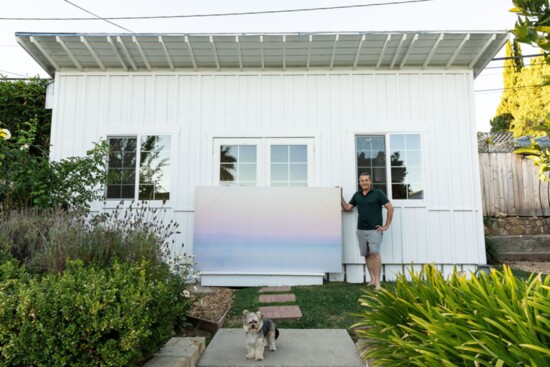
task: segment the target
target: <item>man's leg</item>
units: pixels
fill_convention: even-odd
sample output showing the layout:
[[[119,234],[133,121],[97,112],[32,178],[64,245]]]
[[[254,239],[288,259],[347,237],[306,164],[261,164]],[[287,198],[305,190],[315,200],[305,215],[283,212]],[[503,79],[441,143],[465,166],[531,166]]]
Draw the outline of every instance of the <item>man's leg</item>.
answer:
[[[368,283],[369,286],[373,286],[375,285],[374,280],[374,274],[373,274],[371,266],[369,264],[369,259],[370,255],[366,255],[368,256],[365,256],[365,264],[366,262],[368,272],[370,277],[370,281]]]
[[[371,277],[371,282],[368,284],[373,284],[377,290],[381,289],[380,281],[381,275],[381,257],[379,253],[372,253],[365,257],[367,268]]]

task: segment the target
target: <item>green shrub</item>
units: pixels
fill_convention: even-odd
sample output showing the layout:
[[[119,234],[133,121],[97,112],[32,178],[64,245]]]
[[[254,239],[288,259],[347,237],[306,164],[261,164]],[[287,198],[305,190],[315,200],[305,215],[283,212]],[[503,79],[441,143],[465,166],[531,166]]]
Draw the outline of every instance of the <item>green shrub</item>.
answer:
[[[78,259],[87,264],[108,265],[115,257],[119,262],[134,263],[146,259],[151,267],[158,267],[167,262],[179,267],[182,276],[186,277],[191,265],[189,257],[178,257],[170,251],[173,245],[173,237],[177,232],[178,224],[173,221],[165,221],[163,217],[165,208],[151,208],[143,203],[132,204],[127,209],[117,209],[111,213],[104,213],[90,219],[80,212],[68,211],[57,209],[40,209],[36,208],[12,211],[0,217],[0,247],[9,252],[31,270],[37,272],[60,272],[64,270],[67,259]]]
[[[38,119],[34,118],[24,123],[25,129],[18,130],[13,132],[14,136],[6,129],[2,129],[4,135],[0,140],[0,207],[4,212],[33,207],[47,208],[62,207],[66,209],[88,210],[91,201],[104,198],[103,184],[107,178],[107,169],[105,164],[108,153],[108,145],[104,140],[97,143],[81,157],[70,157],[57,161],[50,161],[48,150],[35,145],[36,136],[38,129]],[[1,121],[0,128],[3,128]]]
[[[485,246],[486,258],[487,264],[495,265],[500,263],[500,253],[499,248],[495,240],[487,236],[485,236]]]
[[[360,351],[364,359],[375,358],[374,366],[550,366],[550,276],[532,275],[528,281],[518,280],[506,266],[502,272],[492,270],[490,274],[480,273],[478,277],[469,278],[455,271],[447,282],[434,266],[425,266],[420,273],[410,273],[410,281],[403,275],[399,276],[392,291],[384,290],[375,293],[366,291],[360,300],[365,309],[360,315],[364,320],[352,326],[360,338],[366,341]]]
[[[149,268],[145,263],[133,265],[114,263],[109,268],[87,267],[80,261],[69,262],[66,271],[60,274],[48,273],[41,277],[27,278],[19,273],[14,261],[1,264],[0,271],[0,366],[125,366],[134,364],[162,346],[170,336],[181,309],[190,306],[181,294],[180,283],[175,278],[155,279],[147,273]],[[9,284],[6,279],[15,280]]]

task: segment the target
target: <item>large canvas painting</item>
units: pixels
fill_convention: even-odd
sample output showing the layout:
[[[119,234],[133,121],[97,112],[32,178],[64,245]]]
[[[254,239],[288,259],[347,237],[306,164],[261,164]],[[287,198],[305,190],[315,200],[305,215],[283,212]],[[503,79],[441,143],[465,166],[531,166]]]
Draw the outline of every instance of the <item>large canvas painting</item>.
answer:
[[[194,238],[194,248],[195,260],[200,271],[207,272],[254,274],[284,274],[340,272],[342,252],[341,247],[341,219],[340,190],[335,188],[277,187],[197,187],[196,192]]]

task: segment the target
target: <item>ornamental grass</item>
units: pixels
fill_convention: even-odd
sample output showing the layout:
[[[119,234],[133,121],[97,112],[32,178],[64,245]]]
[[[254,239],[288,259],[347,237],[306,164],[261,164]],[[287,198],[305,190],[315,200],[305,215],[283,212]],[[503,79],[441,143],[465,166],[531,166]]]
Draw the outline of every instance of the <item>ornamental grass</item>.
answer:
[[[481,273],[466,275],[456,271],[446,280],[434,265],[425,265],[420,272],[411,272],[409,276],[399,275],[395,287],[377,292],[365,291],[360,300],[363,311],[358,315],[363,320],[352,326],[361,340],[360,355],[373,366],[550,366],[550,276],[532,274],[527,281],[515,277],[510,268],[504,266],[502,271],[492,269],[490,274]]]

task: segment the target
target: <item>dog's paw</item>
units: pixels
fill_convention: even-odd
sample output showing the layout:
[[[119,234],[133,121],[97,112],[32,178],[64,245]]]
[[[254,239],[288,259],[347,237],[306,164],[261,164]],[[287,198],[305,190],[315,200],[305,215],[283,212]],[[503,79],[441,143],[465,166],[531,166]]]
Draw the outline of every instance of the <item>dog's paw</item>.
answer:
[[[275,346],[271,346],[273,347],[270,347],[270,351],[276,351],[276,347]]]
[[[264,359],[263,356],[256,356],[255,360],[258,361],[262,361]]]
[[[245,356],[247,357],[245,358],[250,359],[254,359],[254,355],[253,354],[249,354]]]

